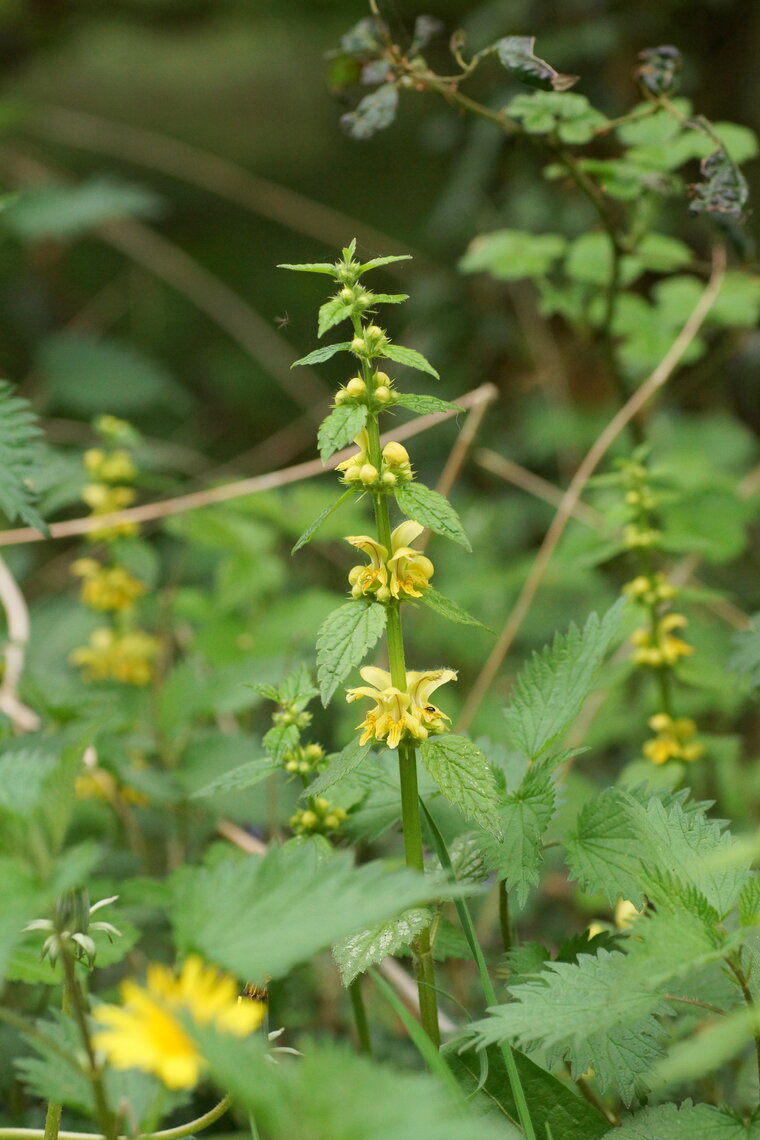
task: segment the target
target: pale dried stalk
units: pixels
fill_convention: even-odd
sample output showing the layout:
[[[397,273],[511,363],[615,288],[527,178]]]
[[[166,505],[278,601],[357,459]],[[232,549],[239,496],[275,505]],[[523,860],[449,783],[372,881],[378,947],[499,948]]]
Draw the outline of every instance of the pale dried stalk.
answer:
[[[39,715],[23,703],[18,696],[18,685],[23,671],[30,632],[29,614],[25,599],[5,561],[0,557],[0,603],[5,611],[8,630],[8,641],[5,647],[5,669],[0,690],[0,710],[9,718],[15,732],[20,733],[37,731],[41,723]]]
[[[661,362],[612,418],[595,441],[582,461],[563,496],[563,500],[551,523],[518,598],[503,627],[496,644],[471,690],[457,725],[457,731],[466,731],[505,658],[539,588],[561,537],[579,501],[584,487],[613,442],[650,399],[670,378],[699,331],[718,295],[726,270],[726,254],[724,245],[716,245],[713,251],[711,276],[693,311]]]

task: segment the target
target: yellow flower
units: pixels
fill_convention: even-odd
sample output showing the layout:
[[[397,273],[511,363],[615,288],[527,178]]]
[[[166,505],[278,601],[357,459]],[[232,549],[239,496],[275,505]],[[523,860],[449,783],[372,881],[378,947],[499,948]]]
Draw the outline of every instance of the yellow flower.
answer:
[[[391,533],[392,555],[387,564],[391,574],[389,587],[392,594],[396,599],[404,595],[417,598],[422,596],[422,591],[429,586],[429,580],[434,572],[434,565],[425,555],[408,545],[421,534],[424,528],[415,521],[410,520],[403,523]]]
[[[344,473],[342,481],[348,483],[359,481],[362,468],[368,464],[369,440],[367,430],[363,428],[354,440],[359,450],[356,454],[337,464],[335,469]]]
[[[245,1037],[259,1027],[266,1014],[264,1002],[239,1001],[237,984],[234,979],[203,963],[196,955],[186,959],[178,978],[167,966],[152,963],[147,970],[147,985],[143,987],[130,980],[123,982],[120,991],[124,1002],[123,1006],[101,1004],[94,1009],[94,1018],[103,1027],[92,1036],[95,1049],[105,1054],[110,1064],[117,1069],[137,1068],[157,1075],[168,1088],[186,1090],[195,1086],[205,1063],[195,1043],[183,1024],[185,1020],[197,1026],[212,1025],[220,1031],[238,1037]]]
[[[362,729],[361,745],[373,738],[387,743],[389,748],[396,748],[404,736],[420,741],[427,739],[430,733],[439,733],[447,730],[444,721],[449,719],[435,706],[428,704],[430,692],[457,676],[453,670],[438,670],[421,673],[407,672],[407,691],[402,691],[392,685],[390,675],[387,671],[371,666],[360,669],[360,675],[369,684],[347,690],[347,701],[352,702],[363,697],[374,700],[375,704],[358,727]]]
[[[91,558],[76,559],[71,568],[72,573],[82,578],[82,600],[93,609],[104,611],[127,611],[133,608],[135,600],[147,592],[145,585],[122,567],[118,566],[108,568]]]
[[[367,535],[347,536],[346,541],[356,548],[362,550],[370,559],[370,565],[353,567],[349,574],[353,597],[374,595],[381,601],[387,601],[390,596],[398,599],[406,596],[418,598],[429,585],[429,580],[434,571],[433,563],[420,552],[408,546],[424,529],[419,523],[410,520],[401,524],[391,533],[391,558],[385,546]]]
[[[109,628],[101,628],[91,634],[89,646],[74,649],[69,657],[70,661],[83,669],[85,680],[92,681],[114,680],[122,683],[141,686],[149,683],[153,675],[153,660],[157,655],[160,645],[157,639],[139,630],[119,635]]]
[[[85,467],[94,477],[107,483],[131,482],[137,477],[137,471],[133,459],[129,452],[123,449],[117,449],[111,452],[104,452],[102,448],[92,448],[85,452],[83,459]]]

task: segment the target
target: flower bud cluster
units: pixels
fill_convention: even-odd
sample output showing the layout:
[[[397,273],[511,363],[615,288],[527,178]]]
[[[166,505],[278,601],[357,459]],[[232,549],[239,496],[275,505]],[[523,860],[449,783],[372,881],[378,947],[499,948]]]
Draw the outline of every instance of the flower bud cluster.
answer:
[[[314,774],[321,768],[325,755],[324,749],[317,743],[310,743],[306,745],[299,744],[284,754],[283,761],[285,770],[292,775],[299,775],[303,777]]]
[[[410,482],[414,479],[408,452],[399,442],[391,441],[384,446],[381,453],[380,470],[370,461],[369,450],[369,442],[367,432],[364,428],[354,440],[359,449],[356,453],[337,465],[336,470],[342,471],[342,483],[361,486],[378,491],[390,491],[398,485]]]
[[[91,936],[91,931],[100,931],[106,934],[110,940],[114,937],[121,937],[121,932],[112,924],[105,922],[91,922],[91,916],[100,909],[116,901],[118,895],[102,899],[90,906],[87,888],[76,888],[66,892],[56,901],[53,919],[34,919],[23,928],[27,931],[42,931],[48,934],[43,945],[41,958],[49,957],[52,964],[63,953],[70,953],[75,959],[83,961],[92,969],[96,953],[96,945]]]
[[[353,377],[344,385],[339,388],[334,401],[335,407],[347,404],[364,404],[374,410],[381,410],[392,406],[397,401],[391,378],[385,372],[377,371],[373,374],[371,387],[367,385],[363,378],[357,375]]]
[[[328,834],[339,830],[348,815],[345,810],[332,804],[325,797],[310,797],[306,808],[297,810],[290,818],[289,824],[295,835],[314,834]]]
[[[151,681],[159,644],[156,638],[134,626],[132,617],[136,602],[147,592],[147,585],[119,561],[121,554],[120,540],[135,536],[138,530],[137,523],[127,522],[99,528],[88,533],[88,537],[104,544],[105,562],[94,557],[78,558],[72,565],[72,573],[82,580],[81,599],[89,609],[112,615],[112,625],[94,630],[87,645],[72,651],[69,660],[82,669],[85,681],[111,681],[143,687]],[[87,450],[83,460],[87,472],[94,481],[87,484],[82,494],[94,517],[130,506],[137,494],[130,484],[137,478],[137,469],[132,454],[127,445],[132,445],[137,437],[130,425],[112,416],[101,416],[95,425],[104,445]]]
[[[679,718],[675,719],[664,713],[659,713],[649,719],[649,726],[656,733],[655,737],[647,741],[643,747],[644,755],[655,764],[661,765],[672,759],[691,762],[699,758],[704,752],[702,745],[693,738],[697,731],[695,722],[689,718]]]

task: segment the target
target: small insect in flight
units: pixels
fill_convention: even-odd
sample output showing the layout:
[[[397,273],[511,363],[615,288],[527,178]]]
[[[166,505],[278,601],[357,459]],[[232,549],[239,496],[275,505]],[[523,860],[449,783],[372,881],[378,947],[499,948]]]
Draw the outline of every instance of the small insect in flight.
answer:
[[[282,316],[275,316],[274,320],[277,327],[278,331],[282,331],[290,325],[290,318],[288,312],[286,311]]]

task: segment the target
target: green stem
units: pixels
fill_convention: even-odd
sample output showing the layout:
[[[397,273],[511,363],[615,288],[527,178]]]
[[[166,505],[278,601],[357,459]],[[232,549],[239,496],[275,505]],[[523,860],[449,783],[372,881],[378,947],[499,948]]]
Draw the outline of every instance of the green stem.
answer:
[[[117,1118],[108,1105],[101,1071],[97,1063],[88,1028],[83,1000],[76,978],[74,960],[66,945],[62,942],[60,955],[64,972],[64,988],[67,994],[67,999],[79,1028],[89,1065],[88,1077],[91,1083],[98,1115],[103,1133],[107,1140],[117,1140]]]
[[[366,1010],[363,998],[361,977],[357,977],[349,984],[349,990],[360,1053],[370,1056],[372,1055],[372,1049]]]
[[[500,929],[504,951],[507,952],[512,948],[512,935],[509,906],[509,898],[505,882],[502,878],[498,884],[499,917]]]
[[[187,1123],[166,1130],[141,1134],[140,1140],[178,1140],[206,1128],[227,1112],[231,1103],[230,1096],[225,1096],[216,1106],[201,1116]],[[26,1128],[0,1127],[0,1140],[44,1140],[44,1132],[40,1129]],[[103,1133],[90,1133],[64,1130],[59,1132],[57,1140],[109,1140]],[[119,1136],[116,1140],[130,1140],[126,1137]]]
[[[51,1101],[48,1102],[45,1124],[44,1140],[58,1140],[62,1111],[62,1103]],[[62,994],[62,1011],[65,1015],[70,1012],[70,1005],[68,989],[64,984]]]

